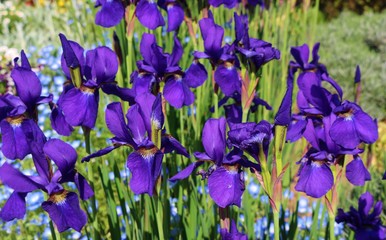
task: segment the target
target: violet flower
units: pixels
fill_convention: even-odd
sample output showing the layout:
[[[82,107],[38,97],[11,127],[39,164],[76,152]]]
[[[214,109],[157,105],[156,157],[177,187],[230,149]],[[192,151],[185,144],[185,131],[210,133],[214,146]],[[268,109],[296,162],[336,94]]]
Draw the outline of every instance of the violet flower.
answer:
[[[202,37],[204,41],[204,52],[195,51],[193,56],[197,59],[209,59],[214,70],[214,79],[222,91],[226,96],[231,96],[235,92],[241,92],[241,81],[238,73],[237,68],[240,68],[239,62],[237,58],[234,53],[234,47],[229,45],[222,46],[222,42],[224,34],[224,30],[221,26],[217,25],[214,21],[213,15],[210,10],[208,18],[204,18],[199,21],[200,28]]]
[[[164,53],[161,47],[157,46],[155,36],[151,34],[144,33],[141,41],[140,50],[144,60],[138,61],[137,64],[139,70],[134,72],[131,76],[133,84],[133,90],[137,96],[138,95],[151,92],[156,95],[158,93],[161,81],[165,83],[163,90],[163,94],[165,98],[173,107],[180,108],[192,104],[194,101],[194,95],[190,88],[195,88],[201,86],[207,78],[207,73],[204,66],[197,61],[194,61],[188,69],[184,73],[178,65],[183,52],[182,46],[175,35],[173,50],[171,54]]]
[[[382,212],[382,201],[378,201],[374,206],[374,200],[372,195],[368,191],[360,196],[358,203],[358,210],[351,206],[349,212],[344,212],[343,209],[338,209],[338,213],[335,219],[337,223],[344,223],[348,225],[355,233],[355,239],[360,240],[372,239],[376,240],[381,240],[386,239],[386,226],[382,225],[380,215]],[[370,212],[373,207],[373,210],[370,214]]]
[[[20,67],[17,62],[18,58],[15,59],[15,66],[11,73],[11,77],[13,78],[18,96],[7,94],[0,97],[0,126],[2,138],[2,151],[5,157],[9,159],[24,159],[24,157],[32,152],[31,143],[37,139],[42,137],[43,133],[37,125],[37,105],[52,101],[52,95],[46,97],[41,95],[42,89],[41,83],[36,75],[32,70],[24,51],[21,51],[21,57],[22,63]]]
[[[248,15],[239,15],[235,12],[234,14],[236,39],[235,39],[234,43],[236,51],[240,53],[246,60],[244,60],[245,64],[254,72],[256,72],[265,64],[272,60],[276,59],[280,59],[280,51],[272,47],[272,44],[259,39],[251,38],[249,36],[248,29],[249,31],[248,22]]]
[[[26,212],[26,203],[25,198],[28,193],[39,189],[45,192],[49,195],[48,199],[42,203],[42,207],[48,214],[60,232],[72,228],[79,232],[87,222],[87,217],[84,211],[80,208],[77,194],[64,189],[62,184],[68,182],[74,182],[78,189],[81,199],[86,200],[94,194],[86,179],[74,169],[77,158],[77,153],[70,145],[58,139],[52,139],[45,143],[42,149],[34,148],[33,156],[38,175],[34,176],[27,176],[14,168],[9,163],[4,163],[0,168],[0,178],[3,183],[13,189],[14,191],[1,210],[0,217],[5,221],[10,221],[15,218],[22,219]],[[58,169],[53,172],[47,159],[54,161]]]
[[[60,97],[60,101],[57,104],[57,112],[51,115],[52,126],[59,133],[66,132],[64,128],[70,128],[59,123],[64,120],[71,126],[83,126],[92,129],[95,125],[97,116],[99,99],[99,89],[102,89],[105,93],[117,95],[120,99],[132,102],[134,97],[131,90],[118,87],[115,81],[115,76],[118,70],[118,62],[117,57],[113,51],[106,47],[98,47],[95,49],[87,51],[85,58],[84,55],[84,49],[77,43],[72,41],[68,41],[64,35],[60,34],[63,49],[62,62],[62,68],[67,78],[72,80],[72,85],[66,86]],[[78,71],[74,73],[74,69]]]
[[[244,177],[242,167],[245,167],[259,169],[258,165],[247,160],[242,155],[242,151],[236,147],[230,152],[226,154],[226,122],[225,118],[216,119],[208,119],[204,126],[202,136],[202,140],[205,152],[197,152],[193,154],[199,160],[191,164],[168,180],[173,181],[181,180],[188,177],[197,168],[206,162],[213,163],[206,173],[204,170],[198,171],[198,174],[202,175],[203,179],[208,179],[209,194],[217,205],[223,208],[232,205],[240,206],[241,202],[241,197],[245,188],[244,183]]]
[[[88,161],[92,158],[105,155],[117,148],[124,146],[130,146],[135,150],[127,157],[127,166],[132,174],[130,185],[131,190],[136,194],[148,193],[151,197],[154,193],[156,181],[161,174],[163,155],[174,151],[179,154],[189,157],[189,155],[184,147],[173,137],[163,132],[161,136],[161,146],[159,149],[156,145],[158,140],[154,135],[156,131],[162,131],[164,120],[161,103],[161,94],[156,97],[150,94],[144,94],[136,97],[136,103],[130,107],[126,115],[128,121],[126,124],[123,114],[121,104],[117,102],[109,104],[106,110],[106,122],[108,129],[116,136],[111,139],[113,146],[102,149],[82,159],[82,161]]]

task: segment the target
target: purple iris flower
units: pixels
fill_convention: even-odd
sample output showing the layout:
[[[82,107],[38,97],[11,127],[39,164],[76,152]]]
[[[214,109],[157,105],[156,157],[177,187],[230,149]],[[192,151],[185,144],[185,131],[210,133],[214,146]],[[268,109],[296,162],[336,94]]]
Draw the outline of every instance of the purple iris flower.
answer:
[[[335,219],[337,223],[346,223],[355,233],[355,239],[359,240],[374,239],[381,240],[386,239],[386,226],[382,225],[380,215],[382,212],[382,201],[378,201],[374,206],[374,197],[368,192],[363,193],[358,201],[358,210],[351,206],[349,212],[344,212],[343,209],[338,209],[338,213]],[[370,214],[370,212],[373,207],[373,210]]]
[[[86,200],[94,194],[86,179],[74,169],[77,158],[77,153],[70,145],[58,139],[52,139],[45,143],[43,148],[34,150],[33,156],[38,175],[30,176],[25,175],[14,168],[9,163],[4,163],[0,168],[0,178],[3,183],[13,189],[14,191],[3,207],[0,213],[0,217],[5,221],[10,221],[15,218],[22,219],[26,212],[26,203],[25,198],[28,193],[39,189],[45,192],[49,195],[48,199],[42,203],[42,207],[48,214],[60,232],[72,228],[79,232],[87,222],[87,217],[84,211],[80,207],[77,193],[66,191],[61,184],[68,182],[74,182],[78,189],[81,199]],[[50,159],[57,165],[57,170],[53,172],[50,161],[46,159]]]
[[[9,159],[24,159],[24,157],[32,152],[31,144],[43,135],[42,132],[36,123],[38,117],[37,114],[37,105],[52,101],[52,95],[47,97],[41,96],[42,88],[41,84],[37,76],[32,70],[24,51],[21,51],[21,66],[17,64],[18,58],[15,59],[15,66],[11,73],[11,77],[13,78],[18,96],[7,94],[0,97],[0,126],[2,138],[2,151],[5,157]]]
[[[181,5],[175,0],[158,0],[158,3],[154,0],[140,0],[134,1],[137,5],[136,6],[135,14],[141,24],[147,28],[153,30],[161,26],[165,25],[164,19],[158,7],[159,6],[167,12],[168,18],[168,27],[167,31],[174,31],[178,29],[184,19],[184,11]],[[121,0],[97,0],[95,7],[101,7],[100,11],[96,14],[95,23],[98,25],[109,28],[118,25],[125,15],[125,6]]]
[[[304,136],[311,145],[312,146],[302,159],[298,163],[300,166],[298,174],[299,178],[298,182],[295,188],[298,191],[304,192],[309,196],[317,198],[324,196],[332,187],[334,179],[330,166],[334,164],[342,164],[342,160],[344,159],[344,155],[349,154],[354,155],[354,159],[346,166],[346,177],[353,185],[364,185],[365,181],[371,180],[370,174],[363,164],[363,163],[358,154],[364,150],[358,149],[345,149],[335,143],[331,138],[329,133],[332,125],[336,118],[334,114],[333,114],[328,117],[324,117],[323,119],[308,119]]]
[[[221,229],[220,231],[221,239],[224,240],[246,240],[248,239],[247,235],[242,233],[238,231],[237,226],[234,220],[232,219],[229,233],[227,229]]]
[[[328,115],[332,111],[326,90],[322,87],[322,81],[325,81],[332,85],[332,86],[336,91],[340,99],[342,100],[343,92],[340,86],[329,76],[326,68],[323,64],[319,63],[319,57],[318,52],[320,44],[318,43],[314,45],[312,52],[312,60],[313,61],[309,62],[309,48],[307,44],[300,46],[291,48],[291,53],[295,60],[290,62],[290,66],[291,66],[297,69],[301,69],[303,71],[298,75],[297,83],[299,87],[299,91],[298,95],[303,95],[300,97],[304,98],[307,103],[314,106],[316,110],[318,110],[317,114]]]
[[[336,107],[333,111],[337,115],[337,119],[333,124],[330,131],[330,135],[333,141],[339,145],[345,148],[351,149],[356,147],[362,142],[369,144],[373,143],[377,140],[378,136],[378,130],[376,122],[356,104],[348,101],[344,101],[341,106]]]
[[[237,70],[240,66],[239,62],[237,58],[234,53],[234,49],[233,45],[228,45],[222,46],[222,43],[224,34],[224,30],[221,26],[217,25],[214,21],[213,15],[210,10],[208,18],[204,18],[199,21],[200,28],[202,37],[204,41],[204,52],[195,51],[193,56],[197,59],[209,59],[214,70],[214,79],[222,91],[226,96],[231,96],[235,92],[241,92],[241,82],[239,74]]]
[[[230,123],[230,130],[228,133],[228,147],[234,146],[246,152],[247,152],[259,162],[260,160],[258,157],[259,151],[263,150],[267,158],[269,147],[269,145],[272,138],[272,127],[270,123],[264,120],[257,123],[250,122],[244,123]],[[262,149],[259,147],[262,146]]]
[[[161,82],[165,83],[163,90],[163,95],[168,102],[174,107],[178,108],[192,104],[194,101],[194,95],[190,88],[195,88],[203,84],[207,77],[207,73],[205,68],[201,63],[196,60],[191,65],[184,73],[178,65],[181,58],[183,51],[182,47],[177,37],[175,35],[173,50],[171,54],[164,53],[161,47],[157,46],[155,36],[151,34],[144,33],[141,41],[140,50],[144,59],[137,62],[137,65],[139,70],[134,72],[131,76],[133,84],[133,90],[137,96],[138,95],[151,92],[156,95],[159,90],[159,86]]]
[[[66,86],[60,97],[60,101],[57,104],[57,111],[51,115],[52,125],[58,133],[66,132],[69,127],[66,125],[62,125],[63,119],[71,126],[82,126],[90,128],[94,128],[97,116],[99,97],[99,88],[108,94],[113,94],[126,101],[133,102],[133,95],[131,90],[118,87],[115,81],[115,76],[118,70],[118,60],[116,54],[110,49],[106,47],[98,47],[95,49],[87,51],[85,58],[84,55],[84,49],[77,43],[72,41],[68,41],[64,35],[60,34],[63,49],[62,62],[62,68],[67,78],[72,80],[72,85]],[[77,78],[81,81],[77,84]],[[73,76],[73,74],[78,74],[78,76]],[[77,72],[73,73],[74,68]]]
[[[135,150],[127,157],[127,166],[132,174],[130,185],[131,190],[136,194],[148,193],[151,197],[154,194],[155,184],[161,173],[163,156],[168,153],[174,151],[179,154],[189,157],[189,155],[184,147],[174,138],[164,132],[161,135],[161,148],[159,149],[156,145],[157,140],[154,136],[154,131],[162,131],[164,120],[162,111],[161,98],[160,93],[156,98],[151,94],[142,94],[136,98],[136,103],[130,107],[126,115],[128,122],[126,123],[123,114],[121,104],[117,102],[109,104],[106,110],[106,122],[108,129],[116,136],[111,139],[113,146],[102,149],[82,159],[82,161],[88,161],[92,158],[104,155],[121,146],[130,146]]]
[[[168,180],[173,181],[180,180],[186,178],[197,168],[206,162],[210,162],[213,164],[206,172],[202,170],[197,173],[202,175],[203,179],[208,179],[209,194],[217,205],[223,208],[232,205],[240,206],[241,202],[241,197],[245,188],[244,183],[244,174],[242,168],[243,167],[259,169],[260,166],[247,160],[242,156],[242,150],[235,148],[230,152],[226,154],[226,121],[224,117],[219,119],[209,119],[204,126],[202,136],[202,140],[205,152],[197,152],[193,155],[199,160],[191,164]]]
[[[272,47],[272,44],[259,39],[251,38],[249,36],[248,29],[249,31],[248,22],[248,15],[239,15],[235,12],[234,14],[236,38],[233,44],[236,46],[236,51],[240,53],[248,62],[246,65],[250,66],[254,72],[257,72],[261,67],[263,65],[274,59],[280,59],[280,51]]]

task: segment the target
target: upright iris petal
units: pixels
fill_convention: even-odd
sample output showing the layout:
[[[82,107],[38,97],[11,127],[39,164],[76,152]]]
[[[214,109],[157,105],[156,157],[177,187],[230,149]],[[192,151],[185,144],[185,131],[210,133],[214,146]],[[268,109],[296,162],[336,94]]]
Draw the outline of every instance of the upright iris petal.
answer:
[[[166,8],[168,15],[168,26],[167,30],[168,32],[177,30],[179,26],[180,26],[184,19],[184,11],[180,4],[175,1],[168,1],[166,4]]]

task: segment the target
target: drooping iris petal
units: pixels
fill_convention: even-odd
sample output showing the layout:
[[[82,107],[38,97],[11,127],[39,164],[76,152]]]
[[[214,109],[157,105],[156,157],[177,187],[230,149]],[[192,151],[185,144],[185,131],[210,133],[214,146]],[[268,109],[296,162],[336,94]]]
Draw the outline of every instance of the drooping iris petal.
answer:
[[[129,102],[129,104],[133,104],[135,103],[134,99],[135,97],[135,93],[132,89],[126,88],[122,88],[118,86],[116,82],[112,82],[110,83],[101,85],[101,88],[103,92],[107,94],[111,94],[116,96],[120,98],[121,100]]]
[[[172,136],[167,134],[164,134],[162,137],[161,145],[163,149],[163,152],[166,154],[171,152],[174,151],[178,154],[180,154],[186,157],[190,157],[185,147],[183,147],[181,143],[176,139]]]
[[[146,127],[143,119],[140,112],[140,108],[138,104],[134,104],[136,105],[131,106],[128,111],[126,117],[131,120],[129,121],[128,121],[127,125],[133,137],[133,140],[138,144],[144,141],[144,140],[146,136]]]
[[[237,169],[233,169],[235,166],[222,166],[218,168],[209,176],[208,181],[209,193],[211,197],[215,202],[219,206],[223,208],[232,205],[236,205],[240,207],[241,201],[241,197],[244,190],[244,183],[241,176]]]
[[[98,47],[92,50],[87,51],[86,56],[86,66],[84,72],[85,77],[86,76],[87,80],[93,80],[99,85],[105,83],[114,81],[116,74],[118,70],[118,59],[116,55],[110,48],[102,46],[103,47]]]
[[[2,146],[1,150],[5,157],[9,159],[22,159],[31,152],[27,137],[21,125],[25,125],[28,120],[20,119],[10,120],[10,123],[5,119],[1,121],[0,125],[2,137]]]
[[[287,131],[286,140],[289,141],[294,142],[301,138],[306,128],[307,124],[307,120],[301,118],[292,122],[289,126]]]
[[[62,110],[59,106],[54,106],[54,108],[53,108],[50,116],[51,124],[52,128],[59,134],[63,136],[70,136],[73,130],[74,130],[72,126],[66,122],[65,117]]]
[[[93,196],[94,194],[94,192],[91,187],[87,181],[81,174],[77,173],[76,173],[74,177],[74,181],[76,185],[80,195],[80,197],[82,200],[86,200]]]
[[[83,90],[77,88],[73,88],[67,92],[63,95],[62,104],[62,109],[64,113],[66,121],[73,126],[85,126],[91,128],[95,126],[96,119],[97,117],[99,97],[98,94],[98,90],[94,91],[93,89],[86,88]]]
[[[374,143],[378,138],[378,128],[376,122],[366,113],[362,111],[359,111],[354,114],[354,121],[356,130],[361,141],[368,144]]]
[[[59,171],[64,175],[74,169],[77,158],[77,153],[73,147],[67,143],[66,143],[59,139],[50,139],[44,144],[44,148],[43,149],[45,154],[52,160],[53,160],[58,167]]]
[[[203,161],[198,161],[189,165],[184,169],[169,179],[169,181],[175,181],[184,179],[191,175],[193,171],[203,164],[205,162]]]
[[[121,1],[119,0],[103,0],[101,4],[101,9],[96,13],[95,22],[96,24],[107,28],[115,26],[123,19],[125,11],[124,7]]]
[[[136,8],[135,14],[141,24],[150,29],[153,30],[160,26],[164,26],[165,24],[163,17],[157,6],[157,5],[158,4],[153,1],[145,0],[140,0]]]
[[[319,198],[325,195],[332,187],[334,182],[334,178],[332,173],[329,167],[325,163],[318,161],[311,161],[310,163],[306,163],[301,169],[299,173],[299,178],[298,182],[295,187],[295,190],[306,193],[307,195],[315,198]]]
[[[8,186],[18,192],[22,192],[26,193],[31,192],[37,189],[41,188],[41,185],[19,171],[14,168],[9,164],[5,162],[0,168],[0,178],[3,184],[4,184]]]
[[[177,30],[179,26],[180,26],[184,19],[184,11],[180,4],[179,4],[175,2],[170,2],[172,3],[167,4],[168,22],[168,26],[167,30],[168,32]]]
[[[80,208],[79,201],[77,194],[72,192],[62,191],[51,195],[48,200],[42,203],[42,208],[47,212],[57,228],[60,233],[70,228],[72,228],[77,231],[80,232],[83,227],[87,222],[87,217],[84,211]]]
[[[365,183],[365,181],[369,181],[371,180],[371,176],[369,172],[364,165],[360,157],[359,156],[355,156],[353,160],[346,167],[346,176],[350,183],[351,183],[357,186],[363,186]]]
[[[217,164],[221,164],[224,157],[226,144],[225,140],[226,122],[224,117],[217,119],[211,119],[207,120],[204,126],[202,134],[202,141],[205,151],[210,158]]]
[[[169,103],[172,106],[176,108],[180,108],[183,106],[187,106],[193,103],[194,101],[194,95],[182,80],[180,79],[175,80],[174,78],[170,78],[165,84],[163,93],[165,98]]]
[[[34,106],[39,98],[41,94],[42,88],[40,81],[35,73],[31,69],[25,54],[22,50],[21,55],[24,60],[22,64],[27,67],[19,66],[15,61],[15,66],[11,72],[11,76],[14,81],[17,93],[21,100],[30,108]]]
[[[152,85],[156,80],[153,74],[139,73],[137,72],[139,71],[136,71],[131,74],[131,79],[133,83],[132,88],[137,96],[143,93],[147,93],[151,92],[151,89]]]
[[[161,168],[163,156],[163,153],[155,148],[145,149],[147,148],[141,148],[134,152],[129,155],[127,161],[127,165],[132,175],[130,182],[130,189],[136,194],[141,194],[146,193],[152,196],[154,192],[154,188],[157,180],[161,172]]]
[[[0,213],[0,217],[2,220],[7,222],[12,220],[16,218],[19,219],[23,219],[26,213],[26,203],[25,198],[27,194],[15,191],[14,191],[8,199],[5,204],[2,208]]]
[[[218,66],[215,72],[214,77],[216,82],[219,86],[222,91],[226,96],[230,96],[234,93],[236,92],[240,92],[241,86],[241,82],[236,68],[233,64],[229,63],[225,63],[223,64]]]
[[[188,86],[192,88],[196,88],[200,86],[204,83],[207,78],[207,72],[204,65],[203,65],[198,61],[193,61],[192,63],[186,71],[183,80]]]

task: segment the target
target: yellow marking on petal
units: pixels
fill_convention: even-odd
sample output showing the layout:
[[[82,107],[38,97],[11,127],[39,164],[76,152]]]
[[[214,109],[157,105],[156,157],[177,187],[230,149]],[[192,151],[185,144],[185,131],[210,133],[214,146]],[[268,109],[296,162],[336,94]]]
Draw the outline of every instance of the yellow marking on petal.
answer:
[[[16,127],[20,126],[23,121],[25,118],[25,116],[23,115],[19,115],[15,117],[7,117],[6,120],[8,122],[14,127]]]
[[[224,168],[228,171],[232,173],[238,173],[239,168],[240,170],[240,165],[238,164],[234,164],[236,165],[223,165]]]
[[[155,147],[147,149],[145,148],[140,148],[138,151],[139,153],[143,158],[147,160],[154,156],[157,152],[159,150]]]
[[[65,203],[68,192],[69,191],[64,190],[63,191],[52,194],[50,196],[48,200],[49,201],[50,201],[56,204],[57,205]]]
[[[80,88],[81,91],[88,94],[94,94],[95,90],[94,88],[90,88],[82,85]]]
[[[229,70],[233,68],[234,64],[231,62],[224,62],[224,66],[228,69],[229,69]]]

